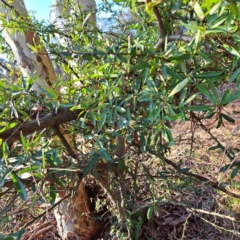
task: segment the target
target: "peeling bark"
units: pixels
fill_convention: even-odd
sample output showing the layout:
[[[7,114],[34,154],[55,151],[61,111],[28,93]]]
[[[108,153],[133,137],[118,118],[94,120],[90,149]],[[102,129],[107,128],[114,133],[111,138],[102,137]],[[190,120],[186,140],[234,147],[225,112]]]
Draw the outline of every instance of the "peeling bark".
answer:
[[[28,77],[32,76],[34,72],[34,74],[37,78],[33,86],[33,90],[40,91],[40,87],[44,88],[48,88],[52,86],[55,81],[57,80],[55,72],[51,61],[46,50],[42,45],[38,46],[40,42],[39,36],[30,30],[25,31],[23,33],[19,31],[13,32],[8,29],[4,29],[3,33],[6,39],[14,54],[23,76]],[[16,18],[22,18],[31,25],[25,5],[23,0],[18,0],[20,1],[15,1],[11,4],[6,4],[4,0],[0,2],[0,12],[4,13],[5,20],[10,21]],[[29,44],[37,48],[37,54],[26,45]]]

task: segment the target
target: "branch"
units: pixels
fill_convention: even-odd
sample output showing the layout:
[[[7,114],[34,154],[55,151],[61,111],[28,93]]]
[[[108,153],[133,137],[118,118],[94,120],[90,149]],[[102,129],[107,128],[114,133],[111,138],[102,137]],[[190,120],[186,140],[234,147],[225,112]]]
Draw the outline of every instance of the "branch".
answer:
[[[183,41],[188,43],[192,41],[193,39],[192,37],[183,35],[175,34],[173,35],[162,37],[158,40],[154,47],[154,48],[158,48],[157,49],[161,47],[165,42],[165,38],[167,38],[167,42],[170,42],[178,40]]]
[[[214,188],[220,190],[225,193],[232,197],[239,198],[240,198],[240,192],[239,190],[231,189],[228,185],[223,183],[217,182],[212,181],[205,177],[201,175],[196,174],[189,172],[182,172],[180,173],[194,178],[199,180],[200,181],[205,182]],[[179,169],[178,165],[170,160],[165,158],[164,160],[167,164],[172,166],[174,169],[179,170]]]
[[[58,113],[56,114],[52,113],[45,116],[39,119],[38,121],[36,120],[29,122],[17,125],[16,127],[9,129],[1,133],[0,134],[0,138],[4,141],[5,141],[10,145],[14,143],[16,141],[20,139],[20,135],[21,131],[24,136],[32,134],[37,131],[40,131],[46,128],[55,126],[56,125],[68,122],[77,119],[80,113],[80,111],[79,110],[75,110],[71,111],[69,108],[65,109],[66,108],[60,108],[62,109],[58,109]]]
[[[157,21],[158,28],[159,32],[159,35],[160,39],[165,39],[165,37],[167,33],[167,31],[162,20],[162,18],[157,6],[154,6],[153,8],[153,12]],[[164,42],[166,41],[162,41],[160,45],[159,43],[157,46],[157,48],[162,48],[163,50],[164,46]],[[150,3],[153,1],[149,0],[146,0],[146,4]],[[159,3],[161,2],[160,0]],[[156,47],[156,44],[155,45]]]
[[[159,37],[164,38],[166,36],[167,32],[162,20],[162,18],[158,9],[157,6],[154,6],[153,8],[153,12],[156,18],[159,32]]]
[[[32,224],[38,219],[39,219],[44,216],[48,213],[50,212],[62,202],[66,199],[70,197],[71,195],[71,193],[68,194],[63,198],[59,200],[59,201],[52,205],[52,206],[42,213],[35,218],[25,224],[21,229],[21,230],[25,229]]]
[[[193,112],[191,112],[191,116],[198,121],[198,122],[203,130],[211,136],[211,137],[218,145],[223,151],[226,149],[215,136],[211,133],[210,129],[209,129],[204,125],[199,117],[197,117],[197,115]],[[225,151],[225,155],[229,158],[229,160],[233,161],[234,160],[234,156],[231,156],[228,151]]]
[[[65,135],[61,132],[60,127],[59,125],[55,125],[54,127],[53,125],[53,129],[56,134],[61,141],[63,145],[67,151],[70,156],[76,159],[77,159],[77,155],[74,151],[69,143],[64,136]]]

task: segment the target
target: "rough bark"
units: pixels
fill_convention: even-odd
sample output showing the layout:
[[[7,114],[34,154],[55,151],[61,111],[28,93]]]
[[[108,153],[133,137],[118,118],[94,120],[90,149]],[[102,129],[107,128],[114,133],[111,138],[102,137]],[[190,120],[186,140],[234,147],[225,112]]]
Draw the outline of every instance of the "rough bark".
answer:
[[[72,111],[69,109],[58,109],[58,110],[57,114],[54,113],[48,114],[37,120],[29,121],[31,122],[22,123],[13,128],[7,130],[1,133],[0,134],[0,138],[7,142],[10,145],[14,143],[16,141],[20,139],[20,135],[21,131],[24,136],[26,136],[32,134],[37,131],[41,131],[41,130],[55,126],[61,124],[74,120],[78,118],[80,112],[78,110]]]

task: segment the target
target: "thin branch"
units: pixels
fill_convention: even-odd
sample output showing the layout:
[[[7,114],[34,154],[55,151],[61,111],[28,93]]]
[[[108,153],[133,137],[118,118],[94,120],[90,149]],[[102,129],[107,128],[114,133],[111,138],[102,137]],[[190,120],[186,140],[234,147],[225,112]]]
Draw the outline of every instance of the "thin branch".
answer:
[[[189,172],[182,172],[180,173],[194,178],[202,182],[205,182],[214,188],[222,191],[223,192],[224,192],[230,196],[237,198],[240,198],[240,190],[233,189],[228,185],[223,183],[217,182],[215,182],[201,175],[196,174]],[[172,166],[174,169],[179,170],[179,168],[177,164],[170,160],[165,158],[164,160],[167,164]]]
[[[68,194],[63,198],[56,203],[48,209],[41,214],[39,215],[35,218],[24,225],[21,230],[26,229],[26,227],[30,226],[32,224],[38,219],[39,219],[55,208],[57,206],[66,199],[71,196],[71,193]]]
[[[178,34],[174,34],[174,35],[167,36],[159,38],[159,39],[155,45],[154,48],[158,48],[157,49],[161,47],[165,42],[165,41],[170,42],[178,40],[183,41],[188,43],[192,41],[193,39],[193,37],[189,36],[182,35]]]
[[[223,151],[226,149],[215,136],[211,133],[210,129],[209,129],[202,123],[200,118],[196,116],[197,115],[193,112],[191,112],[191,116],[198,121],[198,122],[203,130],[208,133],[211,137],[218,145]],[[227,151],[225,151],[225,155],[232,161],[234,160],[234,157],[230,155]]]
[[[76,159],[78,158],[77,154],[74,151],[71,146],[66,139],[63,134],[60,130],[60,129],[59,125],[56,125],[52,127],[54,131],[58,137],[61,141],[63,145],[67,151],[70,156]]]
[[[6,61],[4,59],[0,58],[0,67],[1,67],[6,70],[10,75],[11,72],[11,68],[10,70],[8,66],[7,68]],[[13,74],[17,79],[19,76],[16,72],[14,68],[14,73]]]
[[[187,211],[195,213],[200,213],[210,215],[217,217],[223,218],[232,221],[237,221],[236,218],[229,216],[228,216],[215,212],[206,211],[202,209],[193,208],[188,206],[185,204],[181,202],[172,201],[164,200],[154,200],[156,201],[149,202],[140,206],[136,209],[131,212],[130,215],[132,215],[142,210],[142,209],[150,207],[151,205],[170,204],[174,205],[183,206]]]

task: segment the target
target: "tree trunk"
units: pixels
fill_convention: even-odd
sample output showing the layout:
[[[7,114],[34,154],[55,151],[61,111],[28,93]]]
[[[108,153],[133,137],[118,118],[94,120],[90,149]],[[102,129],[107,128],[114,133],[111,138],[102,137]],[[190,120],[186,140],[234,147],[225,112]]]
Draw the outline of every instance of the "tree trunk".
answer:
[[[32,87],[33,90],[40,91],[43,89],[51,88],[57,79],[55,71],[52,63],[45,48],[43,46],[37,33],[36,33],[31,30],[24,30],[13,32],[5,28],[4,33],[6,41],[10,46],[13,52],[24,77],[28,78],[34,74],[36,79]],[[89,197],[85,189],[83,181],[82,183],[81,181],[74,199],[66,199],[55,211],[56,218],[58,223],[58,228],[60,236],[64,239],[70,239],[73,235],[77,239],[82,239],[86,240],[91,239],[97,234],[101,225],[90,216],[90,210],[92,210],[89,201]],[[8,3],[4,1],[0,1],[0,12],[4,14],[6,20],[10,21],[20,17],[31,26],[32,22],[29,20],[27,11],[23,0],[19,0],[12,3]],[[62,12],[64,1],[62,0],[54,0],[54,4],[58,5],[53,7],[51,13],[51,21],[56,23],[58,27],[64,28],[65,21],[59,17]],[[93,0],[87,1],[78,1],[77,4],[82,7],[80,11],[95,10],[95,1]],[[96,17],[94,13],[89,20],[96,22]],[[63,135],[69,144],[71,136]],[[30,46],[32,46],[38,50],[34,53]],[[70,14],[70,9],[66,9],[66,13]],[[60,88],[55,90],[59,92]]]
[[[64,200],[54,212],[57,220],[59,235],[64,239],[68,239],[73,238],[86,240],[94,238],[101,228],[102,223],[96,219],[93,213],[95,210],[95,205],[91,203],[90,198],[96,197],[102,190],[96,182],[92,181],[91,186],[94,192],[89,193],[87,186],[93,177],[89,176],[81,181],[77,188],[75,197]],[[41,92],[41,89],[53,88],[54,83],[58,80],[52,63],[47,52],[42,43],[38,34],[29,29],[13,32],[6,29],[4,32],[5,37],[13,52],[24,77],[28,78],[34,74],[36,80],[33,85],[32,89]],[[109,184],[108,165],[100,162],[97,167],[98,180],[101,186],[109,196],[113,205],[115,206],[122,221],[126,218],[121,203],[123,198],[121,194],[122,190],[117,189],[111,194]],[[32,24],[27,11],[23,0],[19,0],[12,3],[0,2],[0,11],[5,14],[5,18],[9,21],[15,17],[22,19],[31,26]],[[69,15],[71,11],[70,7],[64,8],[65,0],[54,0],[50,15],[50,20],[59,30],[64,31],[67,23],[65,19],[60,16]],[[95,0],[79,0],[75,2],[79,5],[80,12],[90,11],[94,11],[95,7]],[[119,137],[117,149],[115,153],[116,157],[121,157],[125,152],[125,141],[124,137]],[[62,129],[62,133],[67,143],[74,152],[72,155],[77,155],[77,151],[71,143],[72,136],[64,133]],[[94,12],[87,20],[89,24],[96,24],[96,14]],[[59,44],[65,47],[67,39],[61,38],[59,34],[57,37]],[[60,88],[54,90],[60,94]],[[60,129],[57,125],[55,130]],[[117,175],[122,174],[118,171]]]
[[[53,83],[57,80],[55,72],[52,63],[49,58],[48,54],[46,50],[43,46],[39,49],[37,53],[33,53],[33,51],[26,45],[37,46],[41,43],[38,35],[31,30],[25,30],[24,33],[17,31],[14,33],[8,30],[4,30],[3,34],[4,34],[6,41],[10,46],[14,54],[21,71],[24,77],[30,77],[34,73],[37,78],[32,88],[34,90],[39,91],[40,87],[45,88],[52,87]],[[9,21],[13,20],[13,16],[18,17],[22,16],[21,18],[25,21],[31,24],[30,20],[28,18],[28,14],[23,0],[18,0],[6,6],[1,0],[0,5],[0,12],[5,14],[5,18]]]

